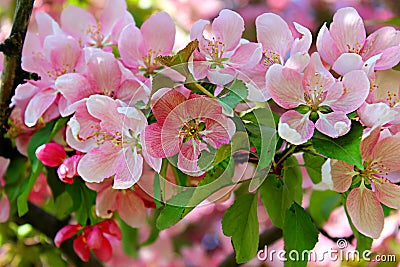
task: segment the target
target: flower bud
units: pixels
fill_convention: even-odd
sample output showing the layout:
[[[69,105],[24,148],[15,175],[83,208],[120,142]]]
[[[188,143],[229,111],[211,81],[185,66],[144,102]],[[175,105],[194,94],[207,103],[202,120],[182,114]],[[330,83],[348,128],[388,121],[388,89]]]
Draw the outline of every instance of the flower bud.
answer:
[[[66,153],[64,149],[60,144],[54,143],[47,143],[49,144],[45,144],[38,147],[35,152],[37,157],[45,166],[54,167],[61,165],[66,157]]]

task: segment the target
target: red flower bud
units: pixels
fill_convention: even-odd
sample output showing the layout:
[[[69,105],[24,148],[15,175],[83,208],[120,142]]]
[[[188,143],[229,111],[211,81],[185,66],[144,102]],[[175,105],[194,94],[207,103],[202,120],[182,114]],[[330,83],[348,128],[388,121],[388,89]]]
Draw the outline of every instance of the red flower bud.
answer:
[[[37,157],[45,166],[54,167],[61,165],[66,157],[67,156],[65,151],[63,147],[59,144],[55,143],[47,143],[49,144],[45,144],[38,147],[35,152]]]

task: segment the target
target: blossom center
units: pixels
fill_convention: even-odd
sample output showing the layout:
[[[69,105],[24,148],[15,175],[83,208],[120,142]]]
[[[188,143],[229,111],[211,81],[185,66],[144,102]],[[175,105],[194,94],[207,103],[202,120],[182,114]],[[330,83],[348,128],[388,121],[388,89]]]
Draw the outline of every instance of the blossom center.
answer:
[[[328,92],[324,91],[322,78],[323,79],[322,75],[319,73],[315,73],[311,83],[304,84],[307,90],[304,94],[304,98],[306,102],[306,105],[310,107],[312,111],[317,111],[319,106],[325,99],[327,93]]]
[[[365,169],[361,171],[360,172],[361,176],[365,177],[366,178],[371,182],[381,182],[382,178],[384,178],[388,175],[391,170],[378,161],[374,161],[370,163],[367,163]]]
[[[220,64],[225,60],[223,57],[223,55],[225,51],[225,44],[218,38],[213,37],[212,40],[208,40],[208,43],[205,49],[212,59],[209,60],[215,63]]]
[[[88,44],[91,46],[102,48],[105,46],[110,45],[112,44],[110,38],[111,37],[105,38],[105,36],[101,33],[100,28],[101,30],[101,26],[100,22],[97,22],[97,27],[93,28],[89,25],[88,29],[86,30],[86,34],[93,40]]]
[[[150,49],[147,55],[142,57],[142,60],[143,64],[140,70],[145,72],[145,76],[148,75],[155,73],[155,69],[156,71],[160,65],[157,63],[155,59],[161,52],[160,50],[158,51],[154,51],[151,49]]]
[[[282,65],[281,59],[280,55],[276,52],[272,50],[268,50],[263,52],[264,58],[263,57],[264,66],[268,68],[274,64],[280,64]]]
[[[193,139],[202,140],[202,136],[201,132],[205,129],[205,123],[197,119],[193,119],[191,120],[186,122],[181,128],[179,132],[179,136],[183,138],[185,143],[186,142],[191,139]]]

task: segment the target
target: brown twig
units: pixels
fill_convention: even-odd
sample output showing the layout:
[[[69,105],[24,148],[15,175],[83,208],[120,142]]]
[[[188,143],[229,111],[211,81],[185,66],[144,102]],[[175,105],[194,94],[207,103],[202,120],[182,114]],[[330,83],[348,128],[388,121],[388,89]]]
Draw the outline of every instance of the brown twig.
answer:
[[[11,99],[15,92],[16,87],[20,84],[24,82],[24,80],[27,76],[27,72],[23,71],[21,67],[21,58],[23,46],[32,11],[34,0],[18,0],[15,11],[14,16],[13,24],[10,35],[4,42],[0,44],[0,51],[4,53],[4,66],[1,77],[0,98],[0,155],[6,155],[10,148],[8,140],[3,137],[6,132],[8,119],[11,112],[9,106]]]

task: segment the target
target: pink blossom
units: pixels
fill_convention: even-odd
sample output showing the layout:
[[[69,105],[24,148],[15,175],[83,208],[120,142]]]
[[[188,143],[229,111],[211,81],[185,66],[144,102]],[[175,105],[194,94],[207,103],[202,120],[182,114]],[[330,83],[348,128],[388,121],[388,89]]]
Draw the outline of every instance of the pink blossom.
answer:
[[[393,70],[385,70],[383,71],[377,71],[375,77],[372,82],[371,92],[363,105],[357,111],[361,121],[364,125],[370,128],[374,128],[380,126],[388,127],[392,133],[396,133],[400,131],[400,118],[399,114],[400,110],[400,72]]]
[[[78,150],[86,153],[80,160],[78,164],[78,173],[85,181],[98,183],[109,177],[114,176],[114,182],[113,187],[116,189],[125,189],[130,187],[138,181],[142,174],[143,156],[151,166],[157,169],[160,162],[153,161],[147,154],[145,148],[141,146],[140,135],[147,124],[146,119],[142,112],[133,107],[130,107],[118,100],[114,100],[108,96],[98,95],[92,95],[83,103],[70,120],[68,124],[67,135],[67,141],[70,146]]]
[[[36,156],[43,164],[43,165],[51,167],[56,167],[62,164],[62,163],[66,157],[67,156],[63,146],[59,144],[55,143],[49,143],[39,146],[36,150]]]
[[[68,73],[83,71],[83,51],[76,40],[62,33],[49,35],[44,37],[40,35],[28,34],[27,40],[24,46],[22,61],[22,65],[23,69],[38,74],[41,79],[37,81],[29,81],[30,84],[23,84],[18,86],[12,100],[12,106],[17,106],[22,105],[25,124],[30,127],[34,126],[42,116],[43,118],[47,112],[51,120],[59,115],[58,109],[59,93],[54,86],[55,80],[62,75]]]
[[[389,69],[398,64],[400,60],[400,36],[399,31],[392,27],[384,27],[379,29],[367,37],[363,21],[355,9],[351,7],[346,7],[338,10],[335,14],[329,30],[324,23],[318,34],[317,41],[317,48],[323,60],[330,64],[334,70],[343,75],[340,70],[346,65],[353,69],[363,65],[364,62],[376,55],[381,54],[380,58],[376,63],[375,70],[382,70]]]
[[[77,154],[73,156],[65,159],[62,163],[57,170],[57,173],[60,180],[64,182],[69,184],[73,184],[74,180],[73,178],[79,175],[77,170],[79,162],[84,155],[82,154]]]
[[[123,63],[128,67],[137,70],[143,71],[146,76],[155,72],[155,70],[160,66],[155,60],[156,56],[169,55],[173,49],[176,31],[174,23],[170,16],[165,12],[159,12],[154,14],[142,24],[140,29],[133,24],[127,25],[122,31],[118,43],[119,50]]]
[[[40,173],[40,174],[33,187],[29,194],[28,200],[35,204],[36,205],[42,205],[46,200],[52,196],[51,190],[47,182],[47,179],[44,173]]]
[[[99,49],[89,48],[85,48],[85,62],[87,69],[85,73],[71,73],[60,76],[55,82],[55,87],[64,97],[60,99],[59,106],[61,115],[66,116],[72,114],[83,99],[95,94],[100,94],[121,100],[128,104],[133,105],[140,101],[146,104],[151,90],[143,83],[138,80],[135,76],[122,66],[112,53],[105,52]],[[75,89],[80,87],[80,91]]]
[[[228,144],[231,137],[236,129],[233,121],[223,115],[221,105],[216,101],[205,97],[193,95],[188,99],[182,94],[175,90],[165,88],[156,92],[152,98],[151,107],[153,112],[158,122],[147,126],[144,132],[144,142],[150,155],[156,158],[164,158],[173,156],[178,154],[178,168],[182,171],[193,176],[199,176],[204,173],[197,165],[197,160],[202,150],[208,149],[207,145],[217,148],[224,144]]]
[[[108,0],[98,20],[90,13],[78,7],[70,5],[62,11],[60,21],[61,19],[61,26],[63,31],[73,36],[80,42],[82,46],[92,46],[102,48],[116,44],[122,29],[129,24],[134,23],[133,17],[127,10],[126,0]]]
[[[364,170],[357,169],[352,165],[338,160],[328,159],[324,164],[322,170],[323,179],[331,181],[333,190],[340,192],[344,192],[348,190],[352,184],[353,178],[361,180],[361,184],[350,191],[346,203],[349,215],[355,227],[362,233],[373,238],[378,238],[383,228],[384,222],[384,217],[382,208],[380,202],[389,207],[396,209],[400,209],[400,187],[391,181],[393,173],[400,170],[400,165],[398,159],[400,156],[400,138],[392,136],[386,137],[382,135],[379,127],[377,127],[365,138],[361,142],[360,147],[364,166]]]
[[[257,17],[256,21],[257,41],[262,44],[263,52],[263,58],[262,63],[267,68],[274,64],[280,64],[301,71],[303,71],[309,61],[308,51],[310,48],[312,40],[312,36],[310,30],[297,23],[294,23],[295,29],[303,36],[300,38],[295,38],[292,33],[287,23],[278,15],[271,13],[265,13]],[[289,53],[290,57],[286,60]]]
[[[213,83],[220,85],[226,84],[234,80],[235,76],[240,73],[235,70],[250,69],[256,66],[261,58],[261,48],[259,44],[249,42],[241,39],[242,34],[244,30],[244,22],[241,16],[235,12],[230,10],[225,9],[220,12],[218,17],[214,19],[212,25],[213,37],[209,39],[204,38],[204,31],[209,22],[205,20],[198,20],[192,27],[190,34],[192,40],[197,39],[199,42],[199,50],[194,52],[194,59],[192,71],[196,79],[203,79],[206,77]]]
[[[272,65],[267,72],[266,76],[267,88],[272,98],[277,104],[286,109],[298,109],[288,111],[281,116],[278,127],[278,133],[284,139],[296,145],[304,143],[312,137],[315,128],[321,132],[331,137],[336,138],[345,134],[350,130],[351,123],[349,119],[346,115],[360,107],[369,94],[369,81],[367,76],[363,70],[355,70],[345,75],[341,81],[337,81],[323,66],[318,53],[313,53],[310,61],[303,74],[293,69],[277,64]]]
[[[81,234],[74,240],[73,245],[74,250],[80,258],[84,261],[89,261],[90,257],[90,250],[93,250],[94,254],[102,261],[109,261],[112,256],[112,247],[109,238],[114,237],[121,241],[122,234],[117,224],[112,220],[107,220],[92,226],[82,226],[78,224],[74,225],[68,225],[59,230],[54,239],[56,246],[59,247],[65,241],[76,235],[79,231],[83,230],[82,234]]]
[[[100,184],[87,184],[89,188],[90,188],[98,192],[96,199],[96,215],[102,218],[111,218],[114,211],[118,211],[119,216],[129,225],[134,228],[137,228],[144,225],[146,222],[146,211],[144,203],[140,197],[136,195],[135,190],[128,189],[124,190],[116,190],[111,187],[112,180],[108,179]]]

